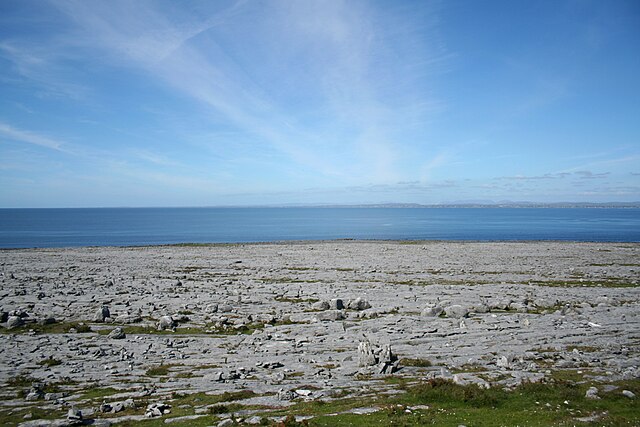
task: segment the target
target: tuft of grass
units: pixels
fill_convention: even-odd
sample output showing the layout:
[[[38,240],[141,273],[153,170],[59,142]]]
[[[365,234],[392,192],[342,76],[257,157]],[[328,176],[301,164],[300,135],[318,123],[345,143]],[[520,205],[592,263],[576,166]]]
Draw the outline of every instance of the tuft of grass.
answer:
[[[95,399],[99,399],[110,396],[116,394],[120,393],[123,391],[110,387],[103,388],[93,388],[83,393],[82,398],[88,400]]]
[[[231,413],[236,412],[244,408],[244,406],[243,405],[231,403],[232,404],[218,404],[209,408],[209,413],[214,415],[227,413]]]
[[[319,299],[313,298],[301,298],[281,297],[277,297],[273,299],[278,302],[295,303],[314,303],[319,301]]]
[[[42,360],[38,362],[39,365],[44,366],[50,367],[55,366],[61,365],[62,363],[61,361],[56,359],[51,356],[50,357]]]
[[[147,369],[146,373],[145,374],[146,376],[157,377],[167,376],[168,375],[171,368],[180,365],[172,364],[168,364],[164,365],[161,365]]]
[[[403,358],[399,360],[399,365],[407,367],[428,367],[432,366],[432,362],[427,359],[419,358]]]
[[[56,322],[58,323],[45,324],[43,325],[35,323],[28,323],[20,327],[12,329],[0,328],[0,334],[20,334],[27,333],[32,331],[38,334],[58,334],[69,333],[73,331],[77,333],[84,333],[93,332],[90,326],[81,322],[78,323],[74,322]]]
[[[536,383],[524,383],[511,390],[496,388],[485,389],[476,385],[459,385],[449,380],[442,379],[414,382],[407,379],[404,383],[398,383],[397,388],[405,393],[391,395],[381,394],[322,401],[299,402],[288,408],[273,411],[267,415],[291,416],[298,415],[310,415],[314,417],[308,424],[314,426],[356,426],[389,425],[415,426],[430,425],[457,425],[461,424],[486,427],[500,425],[540,426],[553,425],[576,425],[577,418],[597,414],[601,417],[593,424],[603,426],[640,425],[640,402],[626,398],[621,393],[622,388],[636,393],[640,392],[640,383],[638,379],[615,383],[619,388],[610,392],[600,391],[601,400],[592,400],[585,398],[585,390],[593,384],[582,383],[578,384],[558,377],[546,382]],[[377,412],[366,415],[347,413],[350,409],[362,407],[378,408]]]

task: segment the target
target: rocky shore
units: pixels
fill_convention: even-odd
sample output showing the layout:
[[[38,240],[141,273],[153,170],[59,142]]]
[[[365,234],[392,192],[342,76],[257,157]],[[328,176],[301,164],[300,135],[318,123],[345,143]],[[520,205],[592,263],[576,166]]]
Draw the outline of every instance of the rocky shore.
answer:
[[[570,374],[579,381],[589,381],[592,400],[607,391],[635,403],[635,392],[615,385],[619,380],[637,382],[640,375],[640,243],[496,242],[384,242],[330,241],[264,244],[192,245],[146,247],[0,250],[0,344],[1,420],[9,425],[126,425],[151,419],[174,425],[224,425],[281,422],[287,409],[299,403],[402,393],[398,383],[442,379],[461,386],[508,389]],[[343,413],[364,414],[381,409],[374,405],[361,408],[344,408]],[[296,414],[298,421],[312,417]]]

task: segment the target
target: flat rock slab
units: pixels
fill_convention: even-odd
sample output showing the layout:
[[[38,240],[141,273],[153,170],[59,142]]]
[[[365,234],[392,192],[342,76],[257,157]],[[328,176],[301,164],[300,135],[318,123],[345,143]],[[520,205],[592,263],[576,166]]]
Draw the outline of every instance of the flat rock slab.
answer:
[[[264,244],[10,250],[0,250],[0,307],[5,324],[11,317],[14,327],[0,334],[0,381],[6,384],[0,406],[17,409],[46,404],[55,409],[71,402],[81,409],[98,406],[102,399],[85,397],[90,390],[107,390],[121,402],[127,398],[165,401],[175,393],[203,392],[209,395],[251,390],[250,402],[258,401],[269,406],[288,406],[301,399],[326,398],[365,387],[376,392],[393,392],[394,386],[374,379],[382,377],[379,367],[359,362],[358,343],[369,342],[373,348],[391,348],[398,361],[398,375],[409,378],[442,376],[449,379],[468,368],[475,376],[459,375],[455,378],[505,386],[541,378],[556,369],[584,369],[612,380],[640,377],[640,358],[637,342],[640,319],[640,245],[631,243],[508,242],[383,242],[331,241]],[[31,383],[62,384],[60,399],[44,402],[44,391]],[[19,392],[33,397],[33,402],[17,398]],[[15,379],[27,377],[31,380],[23,385]],[[311,390],[305,397],[294,390]],[[123,333],[107,335],[119,327]]]

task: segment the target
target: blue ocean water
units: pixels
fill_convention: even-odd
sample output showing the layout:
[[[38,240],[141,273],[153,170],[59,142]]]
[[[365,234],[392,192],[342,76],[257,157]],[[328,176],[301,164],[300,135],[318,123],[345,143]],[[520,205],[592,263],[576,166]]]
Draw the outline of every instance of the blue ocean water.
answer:
[[[262,242],[295,240],[356,239],[441,240],[548,240],[640,242],[640,209],[557,208],[104,208],[88,209],[0,209],[0,248],[42,247],[155,245],[178,243]]]

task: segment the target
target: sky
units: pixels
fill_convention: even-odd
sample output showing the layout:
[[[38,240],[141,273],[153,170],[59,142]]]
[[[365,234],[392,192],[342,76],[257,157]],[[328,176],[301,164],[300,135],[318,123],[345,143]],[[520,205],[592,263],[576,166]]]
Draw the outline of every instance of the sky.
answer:
[[[640,202],[640,4],[637,0],[449,1],[270,0],[260,1],[1,0],[0,5],[0,207],[224,206],[296,204],[439,203],[490,201],[575,202]]]

